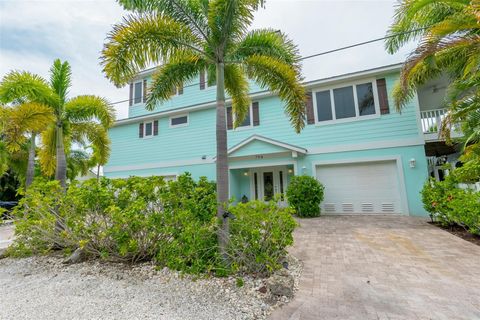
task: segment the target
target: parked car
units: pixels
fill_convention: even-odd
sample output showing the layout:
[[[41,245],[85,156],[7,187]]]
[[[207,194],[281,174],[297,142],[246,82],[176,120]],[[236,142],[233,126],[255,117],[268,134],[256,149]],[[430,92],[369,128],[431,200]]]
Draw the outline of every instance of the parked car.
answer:
[[[15,207],[18,203],[17,201],[0,201],[0,208],[6,209],[8,211],[0,215],[0,219],[8,219],[9,217],[8,212]]]

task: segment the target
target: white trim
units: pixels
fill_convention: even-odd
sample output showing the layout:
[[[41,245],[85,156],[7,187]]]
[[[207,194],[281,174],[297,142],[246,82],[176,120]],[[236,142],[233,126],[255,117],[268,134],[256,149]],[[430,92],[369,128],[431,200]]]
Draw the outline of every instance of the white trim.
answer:
[[[174,116],[169,117],[169,128],[172,128],[185,127],[189,125],[189,113],[185,113],[185,114],[174,115]],[[172,119],[180,118],[182,117],[187,117],[187,122],[185,123],[174,125],[172,123]]]
[[[142,139],[149,139],[154,137],[154,120],[150,120],[152,121],[147,121],[143,122],[143,135]],[[146,135],[146,125],[151,123],[151,135]]]
[[[298,153],[305,154],[307,153],[307,149],[302,148],[292,145],[275,140],[268,138],[255,134],[253,135],[234,146],[229,149],[228,148],[227,154],[230,154],[241,148],[251,142],[255,140],[256,140],[264,142],[284,148],[292,151],[296,151]]]
[[[351,151],[356,151],[378,149],[391,148],[412,146],[423,145],[425,144],[424,140],[418,137],[414,137],[416,138],[393,140],[375,141],[360,144],[340,145],[336,145],[321,147],[313,147],[308,150],[308,154],[318,154],[331,153]]]
[[[243,169],[252,168],[269,167],[285,165],[293,165],[294,169],[294,174],[298,173],[297,172],[297,165],[296,161],[287,161],[284,160],[280,161],[274,161],[262,163],[253,163],[243,164],[233,165],[229,165],[229,169]]]
[[[358,121],[380,118],[380,110],[377,85],[375,78],[365,78],[363,79],[359,79],[355,81],[349,82],[338,83],[334,85],[319,87],[312,91],[313,104],[315,121],[315,126],[322,126],[334,124]],[[346,118],[338,119],[336,117],[334,89],[351,87],[353,92],[354,106],[355,116]],[[357,93],[357,86],[364,84],[372,84],[372,91],[374,102],[375,113],[371,115],[360,115],[359,105]],[[316,92],[323,92],[328,91],[329,92],[332,120],[318,121],[318,112],[316,96]]]
[[[402,212],[403,215],[410,215],[410,213],[406,191],[405,176],[404,177],[402,158],[399,154],[396,156],[382,156],[374,157],[356,158],[336,160],[320,161],[312,161],[312,176],[316,178],[316,170],[317,166],[327,165],[346,164],[365,163],[369,162],[390,161],[396,161],[397,173],[399,181],[400,197],[401,198]]]

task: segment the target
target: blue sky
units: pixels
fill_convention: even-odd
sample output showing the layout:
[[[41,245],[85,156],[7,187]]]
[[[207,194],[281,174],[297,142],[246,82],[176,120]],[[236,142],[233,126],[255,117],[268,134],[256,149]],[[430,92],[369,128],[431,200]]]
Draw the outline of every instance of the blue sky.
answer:
[[[71,62],[73,73],[73,84],[71,95],[83,94],[87,93],[101,95],[113,102],[124,100],[128,97],[127,88],[117,89],[102,74],[98,59],[106,36],[114,23],[121,21],[123,15],[128,14],[113,0],[60,0],[54,1],[32,0],[0,0],[0,77],[4,76],[8,71],[14,69],[31,71],[46,77],[50,66],[56,57]],[[267,0],[267,8],[257,12],[254,27],[269,27],[284,30],[297,44],[302,55],[308,55],[384,36],[392,18],[396,1],[384,0],[369,1],[365,0],[336,1],[316,0]],[[303,71],[307,80],[311,80],[403,61],[411,46],[392,56],[386,53],[381,42],[311,59],[304,62]],[[128,105],[124,103],[116,105],[118,118],[126,118]]]

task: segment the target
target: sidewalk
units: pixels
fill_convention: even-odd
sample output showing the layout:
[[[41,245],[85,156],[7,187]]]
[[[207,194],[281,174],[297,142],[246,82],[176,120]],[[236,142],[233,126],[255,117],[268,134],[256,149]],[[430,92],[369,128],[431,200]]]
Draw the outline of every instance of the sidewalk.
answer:
[[[0,226],[0,251],[1,251],[9,246],[13,239],[14,233],[14,227],[11,223],[6,225],[2,224]]]

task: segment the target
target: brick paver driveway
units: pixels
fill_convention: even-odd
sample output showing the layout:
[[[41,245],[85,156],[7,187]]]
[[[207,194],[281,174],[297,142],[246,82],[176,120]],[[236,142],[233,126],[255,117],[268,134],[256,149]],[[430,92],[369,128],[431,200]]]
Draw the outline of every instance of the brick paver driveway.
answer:
[[[427,224],[425,219],[395,216],[330,216],[315,219],[301,220],[301,226],[296,233],[296,243],[291,252],[304,262],[304,270],[300,283],[300,287],[293,301],[274,312],[271,319],[435,319],[480,319],[480,247],[459,238],[433,226]]]

